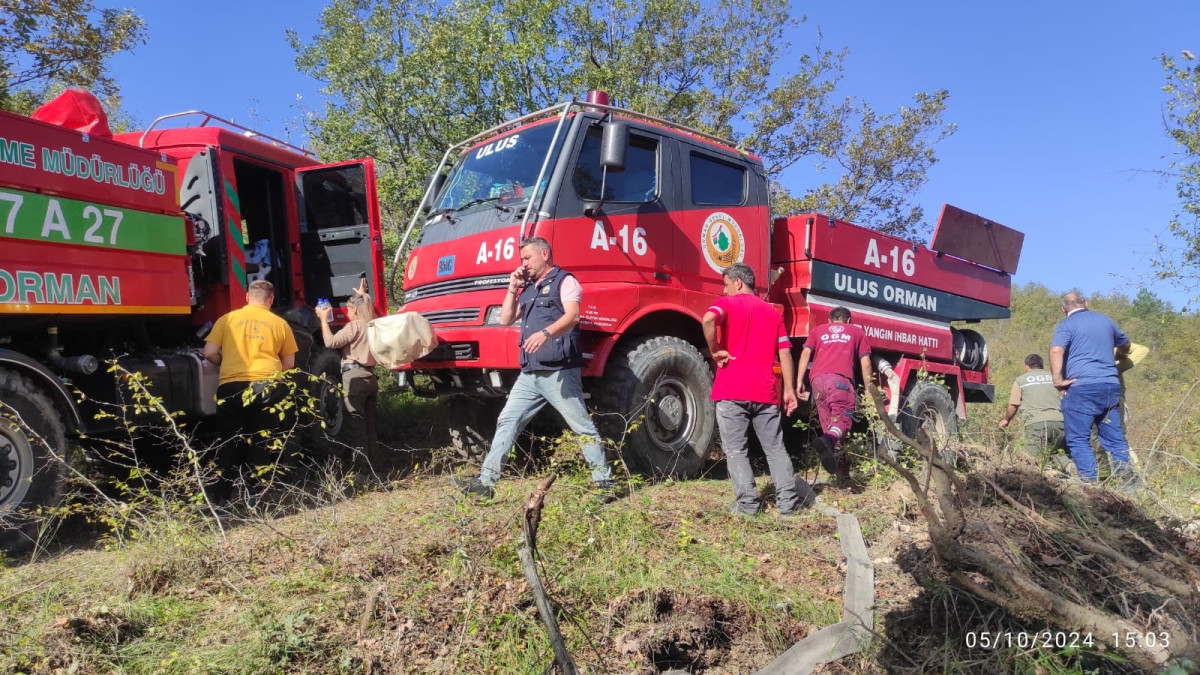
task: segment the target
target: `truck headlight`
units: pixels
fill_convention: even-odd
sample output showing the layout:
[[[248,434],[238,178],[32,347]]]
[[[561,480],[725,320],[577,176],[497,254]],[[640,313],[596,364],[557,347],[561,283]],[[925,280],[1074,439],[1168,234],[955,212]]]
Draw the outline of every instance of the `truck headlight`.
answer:
[[[502,307],[499,305],[495,305],[487,307],[483,324],[485,326],[501,326],[500,319]]]

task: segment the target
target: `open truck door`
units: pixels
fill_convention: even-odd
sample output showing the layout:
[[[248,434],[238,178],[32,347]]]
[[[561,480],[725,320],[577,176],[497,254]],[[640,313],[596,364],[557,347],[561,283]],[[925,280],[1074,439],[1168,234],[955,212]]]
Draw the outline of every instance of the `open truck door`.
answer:
[[[364,274],[373,299],[375,315],[387,315],[387,300],[383,283],[383,249],[374,165],[371,158],[297,169],[297,186],[300,196],[300,222],[302,254],[304,263],[305,301],[314,307],[318,298],[327,298],[334,307],[336,318],[345,319],[344,308]]]

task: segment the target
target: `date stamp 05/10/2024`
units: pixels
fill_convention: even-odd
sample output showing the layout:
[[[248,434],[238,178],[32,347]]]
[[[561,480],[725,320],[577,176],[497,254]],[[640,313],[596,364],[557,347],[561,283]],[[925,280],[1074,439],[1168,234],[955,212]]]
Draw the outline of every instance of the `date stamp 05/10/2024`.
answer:
[[[1109,648],[1114,649],[1170,647],[1170,634],[1166,631],[1129,632],[1101,634],[1046,630],[1034,632],[989,631],[967,631],[964,638],[966,648],[987,650],[1002,649],[1086,649]]]

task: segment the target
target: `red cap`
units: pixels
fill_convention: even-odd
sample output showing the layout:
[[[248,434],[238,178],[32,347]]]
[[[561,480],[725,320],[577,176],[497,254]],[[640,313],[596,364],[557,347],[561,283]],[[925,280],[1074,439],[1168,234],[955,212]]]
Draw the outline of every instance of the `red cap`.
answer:
[[[608,93],[602,90],[591,89],[587,91],[586,98],[587,103],[602,105],[610,105],[610,101]]]

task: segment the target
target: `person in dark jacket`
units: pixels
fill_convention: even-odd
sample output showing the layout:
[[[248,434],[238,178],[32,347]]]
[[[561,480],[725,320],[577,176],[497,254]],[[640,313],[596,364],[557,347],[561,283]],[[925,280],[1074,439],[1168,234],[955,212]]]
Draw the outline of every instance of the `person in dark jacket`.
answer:
[[[482,498],[491,498],[515,439],[527,423],[548,403],[558,411],[574,433],[580,436],[584,457],[592,468],[592,479],[602,493],[611,495],[613,490],[612,471],[606,460],[598,432],[585,406],[581,378],[582,354],[579,343],[579,322],[582,288],[575,276],[552,264],[551,246],[544,238],[534,237],[522,242],[520,250],[522,265],[511,273],[508,290],[501,309],[500,324],[508,327],[521,318],[520,347],[521,372],[511,389],[505,406],[500,414],[496,432],[479,476],[455,484],[462,493]]]

